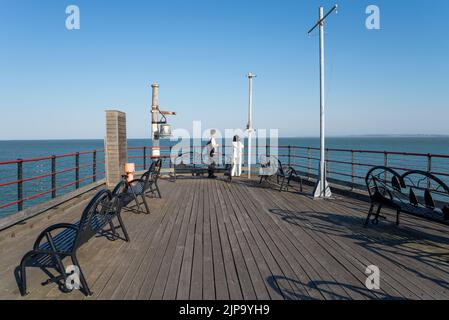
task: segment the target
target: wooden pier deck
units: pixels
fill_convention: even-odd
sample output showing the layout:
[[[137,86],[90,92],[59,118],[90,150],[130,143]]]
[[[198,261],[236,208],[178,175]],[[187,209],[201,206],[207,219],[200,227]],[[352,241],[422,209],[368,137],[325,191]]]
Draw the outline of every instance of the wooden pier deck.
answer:
[[[164,179],[160,183],[164,199],[150,199],[151,215],[124,212],[123,216],[132,242],[110,241],[102,237],[93,239],[79,250],[79,259],[94,295],[86,298],[78,291],[63,293],[53,284],[41,286],[46,277],[42,271],[29,269],[28,276],[29,295],[23,298],[19,294],[13,272],[23,254],[31,248],[37,235],[44,227],[57,222],[68,222],[77,220],[91,193],[20,225],[0,232],[0,299],[397,299],[449,299],[449,228],[444,226],[404,216],[400,227],[395,227],[393,217],[367,229],[362,227],[368,208],[368,202],[337,194],[333,200],[314,200],[306,195],[290,192],[280,192],[271,188],[262,188],[254,182],[243,179],[230,183],[219,179],[185,178],[172,182]],[[377,265],[380,269],[380,290],[368,290],[365,286],[367,265]],[[311,192],[310,186],[304,192]]]

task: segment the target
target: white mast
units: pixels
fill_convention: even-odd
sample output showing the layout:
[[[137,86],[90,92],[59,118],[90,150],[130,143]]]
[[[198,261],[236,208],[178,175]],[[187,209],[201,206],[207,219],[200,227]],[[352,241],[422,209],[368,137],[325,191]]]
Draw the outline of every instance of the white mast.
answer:
[[[323,7],[319,7],[319,19],[317,23],[309,30],[308,35],[319,25],[319,49],[320,71],[320,155],[319,178],[316,185],[314,193],[314,198],[327,198],[331,197],[331,192],[326,178],[325,141],[325,83],[324,60],[324,21],[333,11],[337,9],[337,5],[333,5],[335,6],[325,15],[323,15]]]
[[[248,123],[247,127],[248,133],[248,148],[247,146],[248,154],[248,179],[252,178],[251,177],[251,157],[252,149],[251,151],[252,145],[251,147],[252,137],[253,128],[252,125],[252,102],[253,104],[252,97],[252,84],[253,78],[257,76],[250,72],[247,76],[249,80],[249,95],[248,116]]]

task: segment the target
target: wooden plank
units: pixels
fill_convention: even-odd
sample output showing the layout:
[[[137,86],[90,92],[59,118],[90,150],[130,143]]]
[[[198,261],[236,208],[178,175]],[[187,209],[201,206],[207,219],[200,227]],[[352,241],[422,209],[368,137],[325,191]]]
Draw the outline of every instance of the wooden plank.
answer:
[[[366,266],[360,269],[356,269],[344,259],[338,252],[338,250],[333,250],[333,248],[326,245],[325,241],[319,241],[316,234],[325,232],[324,226],[319,225],[323,230],[317,230],[314,232],[309,231],[315,228],[313,222],[304,218],[304,219],[295,224],[285,222],[285,228],[306,244],[316,253],[323,252],[322,256],[326,256],[326,262],[334,266],[335,273],[332,274],[334,279],[334,284],[340,286],[354,299],[376,298],[376,293],[366,289],[364,284],[366,277],[364,273]],[[271,199],[274,205],[281,210],[295,210],[299,205],[295,203],[295,208],[288,207],[287,202],[281,198],[277,192],[276,195],[269,193],[268,197],[272,197]],[[304,206],[304,210],[308,210],[304,203],[304,199],[301,199],[301,205]]]
[[[126,293],[132,280],[134,275],[138,268],[144,256],[144,251],[143,244],[147,244],[152,236],[152,230],[154,230],[154,223],[159,221],[155,217],[159,212],[160,209],[152,203],[151,199],[147,199],[152,207],[152,213],[148,215],[146,214],[130,214],[130,217],[134,218],[135,229],[129,232],[131,241],[126,247],[121,247],[119,252],[114,256],[118,258],[111,263],[111,275],[100,291],[96,296],[99,299],[121,299]],[[104,273],[108,273],[110,270],[103,269]]]
[[[423,265],[426,270],[426,275],[429,276],[438,272],[436,268],[423,264],[416,260],[404,261],[403,253],[391,246],[382,245],[378,240],[376,240],[375,245],[379,246],[378,251],[383,251],[382,254],[372,254],[372,250],[366,250],[362,249],[361,255],[371,257],[371,261],[381,260],[382,268],[387,276],[391,275],[389,283],[393,283],[396,290],[401,289],[402,287],[401,293],[408,297],[421,298],[427,299],[432,297],[434,298],[440,296],[445,290],[443,287],[443,292],[435,292],[436,287],[406,274],[402,268],[398,268],[398,265],[408,266],[411,264],[418,270],[422,268]],[[359,232],[355,229],[347,230],[356,234],[361,239],[368,239],[369,234],[373,231],[362,227],[360,222]],[[402,242],[395,229],[393,237]],[[338,203],[331,203],[326,206],[339,207]],[[355,217],[355,216],[346,210],[345,213]],[[359,211],[355,214],[360,217]],[[356,246],[351,246],[351,248],[359,248]],[[379,235],[375,237],[379,240]]]
[[[283,297],[280,291],[268,284],[267,279],[273,278],[273,274],[271,271],[267,261],[271,255],[263,240],[258,237],[258,233],[252,231],[256,231],[253,225],[248,225],[245,219],[247,207],[245,200],[239,197],[240,190],[239,190],[238,186],[230,185],[229,184],[224,186],[228,189],[228,192],[230,197],[236,205],[236,210],[237,214],[235,216],[242,230],[255,261],[256,261],[263,284],[268,294],[271,299],[280,299]]]
[[[391,265],[386,268],[381,268],[388,271],[382,275],[387,282],[394,285],[394,289],[391,293],[392,295],[399,290],[403,296],[416,299],[421,297],[421,295],[417,295],[416,292],[423,292],[422,288],[418,287],[414,284],[415,280],[413,277],[405,275],[403,271],[394,274],[395,266]],[[309,203],[312,203],[315,208],[318,207],[318,212],[316,213],[322,215],[329,210],[333,210],[330,212],[338,212],[342,210],[335,207],[338,204],[334,201],[315,201],[308,199],[303,200]],[[359,254],[360,257],[371,257],[371,263],[366,264],[362,269],[363,271],[367,265],[372,264],[373,259],[381,258],[381,256],[373,255],[372,252],[361,249],[364,251]],[[408,282],[409,277],[413,279],[405,288],[402,283],[397,281],[405,276]],[[333,231],[339,224],[338,220],[343,220],[345,216],[341,216],[332,223]],[[348,232],[353,240],[355,230],[352,227],[350,231],[348,228]],[[352,241],[351,245],[348,249],[357,248]],[[360,227],[357,229],[362,229],[365,237],[366,229]],[[340,250],[341,253],[345,253],[349,250]],[[351,255],[345,254],[352,259],[355,255]],[[314,236],[316,237],[319,230],[317,232],[313,232]],[[362,219],[360,219],[359,225],[362,225]],[[390,278],[388,273],[393,273],[393,274]],[[338,260],[341,262],[345,262],[345,260]],[[342,245],[340,242],[339,247]],[[326,228],[332,227],[330,226]]]
[[[238,222],[236,217],[239,213],[239,210],[234,200],[230,194],[226,184],[220,184],[219,187],[223,192],[225,200],[228,205],[228,212],[230,221],[233,226],[237,240],[250,276],[257,299],[262,299],[266,300],[270,298],[263,276],[260,271],[258,265],[264,263],[259,260],[257,265],[255,259],[245,236],[249,232],[244,226],[243,230]]]
[[[164,199],[150,199],[152,215],[124,213],[123,217],[132,242],[110,241],[104,238],[92,239],[79,250],[79,259],[95,296],[87,299],[190,299],[280,299],[382,299],[386,298],[437,299],[449,297],[448,262],[444,259],[449,251],[448,228],[404,215],[400,228],[389,222],[367,229],[361,228],[369,204],[363,200],[337,194],[335,200],[319,201],[291,192],[280,192],[267,188],[260,188],[251,181],[236,179],[231,183],[218,180],[193,178],[179,180],[175,183],[160,180]],[[0,261],[0,299],[21,299],[12,272],[25,251],[31,247],[38,233],[47,225],[78,220],[80,213],[88,199],[81,197],[51,210],[43,215],[30,219],[24,226],[16,225],[0,233],[0,249],[5,258]],[[64,295],[54,284],[44,287],[39,283],[46,278],[41,271],[30,269],[29,278],[31,294],[23,299],[86,299],[79,291]],[[381,290],[372,292],[364,289],[365,267],[369,264],[377,264],[381,269]],[[305,186],[306,191],[311,192],[310,186]],[[390,217],[391,213],[388,209],[385,213]]]
[[[192,268],[191,280],[190,285],[190,293],[189,298],[193,300],[198,300],[203,298],[203,233],[204,205],[205,191],[204,184],[204,180],[198,180],[200,189],[199,198],[197,219],[196,219],[194,235],[194,246]]]
[[[345,250],[340,250],[346,246],[340,241],[340,237],[335,237],[329,232],[325,235],[317,229],[316,232],[312,231],[315,237],[322,239],[324,243],[328,241],[329,246],[325,246],[330,250],[335,247],[340,249],[333,251],[335,255],[341,254],[342,258],[337,258],[340,263],[345,263],[347,259],[354,266],[355,270],[353,274],[360,277],[360,282],[367,278],[365,274],[361,274],[367,266],[373,264],[367,259],[370,253],[365,251],[360,254],[354,250],[353,245]],[[383,273],[382,277],[387,284],[382,290],[388,297],[388,295],[392,297],[403,296],[407,298],[418,298],[418,296],[405,288],[406,291],[401,293],[400,286],[397,282],[396,277],[389,277],[388,273]],[[321,204],[318,200],[315,204],[315,208],[310,208],[311,212],[315,212],[314,210],[319,210]],[[379,298],[385,298],[382,293],[378,293]],[[352,238],[354,233],[353,230],[349,230]],[[337,229],[339,224],[336,224],[332,228]],[[330,203],[326,202],[326,207],[329,207]],[[331,226],[327,226],[326,229],[330,230]],[[394,287],[389,285],[394,283]],[[324,212],[321,208],[320,213]]]
[[[216,187],[215,185],[213,186],[211,180],[204,180],[203,185],[204,183],[204,203],[203,234],[203,299],[208,300],[214,300],[216,297],[215,292],[214,271],[213,256],[212,247],[211,228],[210,217],[211,213],[210,202],[210,191],[212,187]]]
[[[176,210],[178,214],[166,251],[158,273],[150,299],[162,299],[166,290],[167,279],[172,271],[175,276],[172,282],[172,297],[176,296],[177,279],[179,278],[180,267],[182,259],[182,252],[179,252],[178,247],[183,245],[185,242],[186,231],[187,231],[186,225],[190,217],[193,200],[194,191],[190,188],[184,191],[185,196],[184,200],[178,201],[178,206]],[[181,253],[176,257],[176,252]]]
[[[113,298],[123,297],[126,293],[133,280],[134,275],[131,271],[135,270],[139,267],[142,260],[145,256],[144,254],[146,247],[142,248],[142,244],[146,244],[150,243],[154,236],[154,231],[164,217],[170,203],[170,196],[176,196],[176,193],[168,195],[168,199],[148,199],[149,203],[152,208],[152,213],[148,215],[143,213],[137,214],[130,212],[124,217],[127,224],[132,218],[136,228],[134,232],[131,229],[129,233],[131,239],[131,243],[113,256],[113,260],[107,259],[98,263],[101,266],[106,265],[102,268],[97,268],[101,270],[98,278],[94,284],[94,288],[97,292],[96,297]],[[163,202],[158,206],[154,206],[154,201]],[[164,183],[161,186],[163,193],[166,186]],[[132,265],[129,264],[132,260]]]
[[[226,282],[229,293],[229,299],[234,300],[243,300],[243,292],[242,292],[233,253],[231,246],[230,238],[224,221],[224,216],[222,199],[219,198],[218,193],[218,188],[217,183],[212,190],[211,194],[214,199],[214,203],[216,215],[216,222],[221,245],[224,265],[226,277]]]
[[[158,272],[167,252],[168,245],[173,237],[176,237],[180,222],[180,203],[183,203],[186,199],[187,194],[184,189],[180,196],[173,202],[173,206],[168,215],[167,223],[161,236],[155,238],[155,244],[157,249],[150,252],[152,257],[148,268],[145,273],[146,275],[141,287],[139,295],[139,299],[149,299],[151,295]]]
[[[190,186],[188,190],[190,194],[188,201],[184,209],[184,215],[181,228],[178,239],[176,245],[176,250],[172,262],[170,266],[170,270],[167,276],[168,277],[162,298],[172,300],[176,298],[182,265],[183,257],[185,251],[186,245],[188,228],[189,222],[193,213],[194,203],[195,200],[198,196],[198,190]]]
[[[198,210],[200,198],[199,181],[193,180],[192,184],[192,188],[196,189],[195,197],[192,208],[192,213],[189,221],[185,246],[182,262],[180,276],[178,284],[177,299],[181,299],[184,300],[189,299],[190,293],[190,288],[192,269],[193,258],[193,254],[195,242],[195,230],[196,222],[198,214]]]
[[[266,280],[270,286],[271,290],[275,290],[277,294],[273,297],[274,299],[282,297],[287,299],[291,298],[289,296],[284,294],[277,284],[277,283],[270,281],[276,277],[289,278],[298,278],[306,283],[310,281],[310,278],[307,278],[305,272],[300,268],[295,268],[298,273],[296,274],[285,259],[285,256],[272,239],[269,234],[270,234],[271,228],[267,233],[266,226],[262,224],[257,216],[262,213],[254,205],[252,201],[248,201],[249,193],[248,195],[242,187],[236,187],[233,193],[235,198],[239,198],[240,202],[243,206],[242,213],[241,215],[248,227],[260,249],[264,259],[269,267],[271,274]],[[315,290],[311,290],[306,286],[301,285],[299,286],[293,285],[290,282],[286,283],[287,289],[293,292],[298,292],[300,290],[304,298],[322,298],[324,297]]]
[[[335,279],[336,273],[332,261],[329,261],[328,257],[322,257],[323,251],[307,238],[296,238],[291,233],[284,230],[283,225],[276,219],[269,215],[267,216],[272,224],[274,222],[278,229],[278,234],[283,239],[284,243],[288,243],[291,247],[293,257],[288,259],[299,259],[301,265],[307,266],[306,261],[310,264],[311,268],[308,268],[309,274],[312,274],[312,269],[315,276],[311,276],[314,281],[313,286],[317,287],[324,294],[326,294],[328,299],[350,299],[350,294],[339,283],[337,279]],[[258,201],[260,206],[268,213],[274,207],[272,203],[268,201],[266,194],[266,190],[258,189],[259,193],[257,193],[253,190],[250,190]],[[312,245],[315,250],[310,250]],[[275,192],[272,190],[267,190],[270,192]],[[307,239],[307,243],[303,241]]]
[[[226,205],[225,198],[223,195],[223,189],[219,188],[220,184],[217,184],[217,196],[221,209],[221,215],[222,223],[224,224],[232,253],[233,260],[235,265],[239,282],[239,286],[243,296],[243,299],[250,300],[256,299],[256,294],[254,290],[253,285],[245,261],[244,257],[239,245],[234,228],[230,220],[229,213],[229,209]],[[228,281],[229,286],[236,284]],[[229,287],[230,292],[236,289]]]
[[[161,239],[165,231],[167,223],[170,218],[170,214],[175,206],[178,198],[182,194],[182,189],[175,186],[172,190],[173,196],[163,211],[159,216],[159,220],[154,223],[155,229],[151,233],[150,237],[144,244],[141,254],[144,258],[140,260],[139,266],[124,297],[126,300],[142,299],[140,292],[146,276],[149,272],[149,268],[152,262],[154,255],[159,244],[159,239]]]
[[[274,276],[270,283],[281,290],[285,286],[287,290],[283,294],[286,299],[305,299],[309,296],[314,299],[332,298],[332,289],[324,284],[326,290],[320,291],[316,283],[320,278],[314,267],[315,263],[312,256],[306,252],[298,254],[296,249],[279,228],[262,209],[259,199],[254,198],[248,188],[242,188],[242,193],[248,201],[250,205],[252,205],[256,208],[258,214],[252,214],[252,218],[255,224],[260,226],[259,229],[264,234],[266,234],[265,239],[270,245],[271,250],[276,256],[276,260],[282,267],[284,275],[280,274]]]
[[[220,232],[218,226],[218,206],[217,202],[218,200],[215,195],[214,191],[217,187],[217,181],[211,181],[211,185],[208,192],[209,196],[209,206],[211,235],[213,258],[214,279],[216,294],[216,299],[221,300],[225,300],[230,299],[226,276],[225,262],[223,256],[222,241],[220,237]],[[223,241],[227,241],[224,238]]]

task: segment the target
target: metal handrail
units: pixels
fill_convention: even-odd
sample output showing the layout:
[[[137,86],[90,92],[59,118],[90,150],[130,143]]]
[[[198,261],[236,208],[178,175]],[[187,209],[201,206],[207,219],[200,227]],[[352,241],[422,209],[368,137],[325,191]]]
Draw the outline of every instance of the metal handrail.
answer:
[[[94,183],[98,176],[104,175],[104,172],[97,172],[97,166],[105,163],[103,159],[97,162],[97,154],[105,150],[92,150],[25,159],[19,159],[0,162],[0,166],[5,165],[17,165],[17,175],[15,179],[8,181],[0,182],[0,187],[17,185],[17,199],[4,204],[0,204],[0,210],[17,204],[17,211],[21,211],[25,202],[51,193],[52,198],[57,196],[56,192],[74,185],[79,189],[80,183],[91,179]],[[383,164],[397,170],[405,171],[414,168],[415,163],[407,163],[409,157],[421,157],[428,161],[421,164],[426,166],[427,171],[443,177],[449,177],[449,164],[447,173],[444,168],[435,166],[432,160],[436,158],[443,159],[449,159],[449,155],[422,153],[389,151],[354,149],[326,148],[327,175],[339,176],[347,179],[341,182],[349,183],[353,186],[360,186],[355,182],[363,178],[365,169],[376,165],[383,159]],[[317,171],[317,163],[320,159],[312,153],[321,150],[316,147],[283,145],[275,146],[265,145],[267,152],[273,148],[283,152],[278,155],[288,165],[299,169],[310,178],[315,176],[311,173]],[[178,155],[171,155],[172,146],[157,146],[163,152],[170,152],[159,156],[152,156],[149,151],[153,146],[134,146],[127,149],[132,152],[142,152],[141,155],[131,154],[128,158],[136,161],[143,160],[135,166],[147,170],[147,160],[156,158],[171,159]],[[51,161],[50,172],[30,177],[24,177],[23,164],[41,162],[44,161]],[[51,177],[51,186],[47,189],[29,196],[24,195],[23,183],[39,180]],[[56,177],[61,174],[75,171],[75,179],[60,186],[56,185]],[[57,159],[74,157],[76,165],[71,167],[56,170]],[[79,156],[93,154],[93,159],[89,163],[79,164]],[[80,169],[92,167],[92,175],[80,177]],[[176,148],[203,148],[203,146],[176,145]],[[365,156],[370,154],[383,157],[375,158]],[[305,155],[297,154],[298,150],[306,151]],[[391,156],[402,156],[402,159],[391,159]],[[357,155],[364,155],[363,160],[357,159]],[[250,150],[262,147],[255,145]],[[249,152],[254,156],[258,153]],[[220,154],[225,156],[224,152]]]
[[[17,165],[17,171],[16,179],[0,183],[0,187],[4,187],[17,185],[17,196],[15,200],[0,204],[0,209],[4,209],[12,206],[17,205],[17,211],[21,211],[25,202],[42,197],[51,193],[51,198],[56,198],[58,191],[69,187],[75,185],[75,189],[79,188],[81,183],[90,180],[95,183],[98,177],[104,175],[104,171],[98,172],[97,167],[103,163],[97,160],[97,154],[105,151],[103,150],[90,150],[63,154],[23,159],[19,159],[0,162],[0,166],[5,165]],[[40,192],[29,195],[24,195],[24,183],[45,179],[46,178],[51,178],[50,184],[49,188]],[[50,160],[49,167],[49,172],[43,174],[27,177],[24,176],[24,164],[46,162]],[[56,181],[56,177],[69,172],[74,172],[74,180],[68,182],[62,185],[57,185]],[[57,170],[57,159],[74,158],[75,162],[75,166],[64,168]],[[93,155],[89,163],[80,164],[80,156],[85,155]],[[80,177],[80,170],[92,167],[91,174]]]

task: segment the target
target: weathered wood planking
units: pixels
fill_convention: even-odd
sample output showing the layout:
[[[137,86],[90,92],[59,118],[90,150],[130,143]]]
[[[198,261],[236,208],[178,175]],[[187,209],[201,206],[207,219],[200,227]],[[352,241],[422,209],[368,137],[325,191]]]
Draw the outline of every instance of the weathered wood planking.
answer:
[[[25,225],[13,227],[0,232],[1,269],[0,274],[0,299],[393,299],[449,299],[449,249],[448,228],[404,215],[400,228],[388,221],[367,229],[362,226],[369,204],[359,199],[338,195],[332,200],[314,200],[306,195],[293,192],[281,192],[242,178],[230,183],[221,179],[190,178],[173,181],[161,180],[162,199],[149,198],[151,215],[128,212],[122,214],[132,242],[110,241],[101,237],[92,240],[80,249],[79,258],[94,295],[86,298],[79,292],[64,294],[54,285],[40,286],[46,276],[38,270],[30,270],[29,277],[30,296],[20,298],[12,272],[23,254],[31,247],[36,236],[46,226],[59,222],[76,221],[88,199],[84,198],[54,209],[43,219],[34,218]],[[365,269],[371,263],[381,268],[381,289],[367,290]],[[304,191],[310,193],[312,189],[307,186]]]

